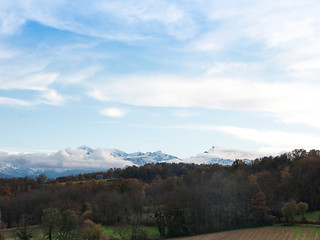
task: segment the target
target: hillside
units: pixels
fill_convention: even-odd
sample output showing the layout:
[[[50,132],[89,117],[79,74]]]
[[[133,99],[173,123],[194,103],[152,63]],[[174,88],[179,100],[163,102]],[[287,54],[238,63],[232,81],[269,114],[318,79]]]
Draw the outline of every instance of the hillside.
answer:
[[[59,225],[61,219],[71,216],[78,224],[79,232],[82,232],[80,226],[90,227],[101,224],[105,226],[124,226],[118,230],[124,229],[139,229],[143,225],[152,225],[157,227],[161,236],[166,237],[182,237],[242,228],[267,226],[276,223],[291,225],[295,224],[295,214],[300,210],[302,214],[306,211],[320,211],[320,151],[316,150],[307,151],[300,149],[274,157],[266,157],[255,160],[249,164],[236,159],[231,166],[224,166],[217,164],[171,163],[162,162],[146,164],[142,166],[129,166],[125,168],[112,168],[105,172],[100,172],[49,179],[42,175],[36,178],[20,178],[0,179],[0,198],[1,220],[9,227],[13,227],[25,216],[29,217],[30,225],[39,225],[45,220],[43,216],[47,214],[49,220],[52,213],[56,216],[57,225],[63,230],[64,226]],[[135,234],[144,234],[135,230]]]

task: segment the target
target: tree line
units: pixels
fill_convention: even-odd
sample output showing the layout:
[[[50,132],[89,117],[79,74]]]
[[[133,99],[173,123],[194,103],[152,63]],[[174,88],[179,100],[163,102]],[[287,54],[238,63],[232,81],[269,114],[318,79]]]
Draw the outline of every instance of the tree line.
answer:
[[[130,239],[141,239],[145,236],[141,230],[140,225],[156,225],[161,236],[176,237],[245,227],[266,225],[281,222],[292,225],[292,212],[297,212],[305,213],[305,209],[314,210],[320,210],[320,151],[316,150],[307,151],[300,149],[274,157],[270,156],[254,160],[249,165],[240,160],[236,160],[232,166],[223,166],[216,164],[169,164],[165,163],[149,164],[139,167],[134,166],[123,169],[111,169],[106,172],[95,173],[51,179],[41,176],[34,178],[0,179],[0,200],[1,220],[9,227],[17,226],[24,216],[28,216],[29,224],[44,224],[44,212],[54,209],[60,215],[60,223],[65,215],[77,216],[80,222],[77,226],[95,227],[100,224],[118,226],[118,232]],[[60,226],[58,233],[64,232]],[[131,233],[125,236],[124,232]]]

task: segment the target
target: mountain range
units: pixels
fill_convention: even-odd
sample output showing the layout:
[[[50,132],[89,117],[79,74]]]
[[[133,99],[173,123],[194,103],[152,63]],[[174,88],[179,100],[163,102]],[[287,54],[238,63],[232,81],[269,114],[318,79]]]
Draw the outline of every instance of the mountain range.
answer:
[[[118,149],[102,148],[93,149],[85,145],[75,148],[71,147],[66,149],[62,149],[56,152],[48,153],[11,153],[0,151],[0,178],[20,177],[31,176],[36,176],[43,174],[50,178],[65,176],[98,171],[105,171],[110,168],[115,168],[135,165],[140,166],[150,163],[159,163],[163,162],[170,163],[177,163],[182,162],[186,163],[207,164],[211,164],[232,165],[235,159],[241,159],[247,163],[252,162],[249,159],[265,156],[257,153],[213,147],[207,151],[192,157],[181,159],[175,156],[164,153],[162,151],[150,152],[145,153],[141,152],[127,153]]]

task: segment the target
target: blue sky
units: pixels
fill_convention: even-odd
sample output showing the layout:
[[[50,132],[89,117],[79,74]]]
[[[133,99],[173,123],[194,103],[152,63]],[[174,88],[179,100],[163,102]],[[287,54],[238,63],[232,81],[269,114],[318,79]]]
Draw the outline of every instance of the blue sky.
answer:
[[[127,152],[160,150],[181,157],[188,157],[204,151],[215,145],[222,147],[264,152],[288,151],[297,148],[320,149],[320,131],[320,34],[319,23],[320,2],[315,0],[297,1],[204,1],[97,1],[42,1],[38,0],[22,1],[11,1],[1,0],[0,9],[0,150],[19,152],[53,151],[71,146],[75,147],[85,144],[93,148],[106,147],[120,149]]]

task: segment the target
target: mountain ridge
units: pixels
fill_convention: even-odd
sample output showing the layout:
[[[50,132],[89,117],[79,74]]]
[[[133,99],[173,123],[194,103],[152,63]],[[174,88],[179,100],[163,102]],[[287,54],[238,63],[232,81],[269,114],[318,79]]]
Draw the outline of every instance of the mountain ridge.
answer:
[[[232,165],[235,159],[242,159],[235,156],[256,156],[250,152],[246,152],[238,150],[231,150],[213,147],[206,151],[195,156],[183,159],[177,157],[160,151],[150,152],[141,152],[127,153],[119,149],[107,148],[98,148],[94,149],[82,144],[80,147],[76,148],[71,147],[50,153],[10,153],[3,152],[0,155],[0,178],[7,177],[22,177],[29,176],[34,177],[43,174],[50,178],[99,171],[105,171],[110,168],[119,167],[121,168],[134,165],[141,166],[150,163],[159,163],[163,162],[168,163],[186,163],[209,164]],[[241,158],[247,163],[252,162],[247,158]],[[222,158],[223,154],[225,154],[226,158]]]

